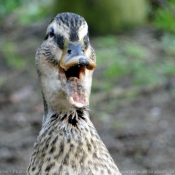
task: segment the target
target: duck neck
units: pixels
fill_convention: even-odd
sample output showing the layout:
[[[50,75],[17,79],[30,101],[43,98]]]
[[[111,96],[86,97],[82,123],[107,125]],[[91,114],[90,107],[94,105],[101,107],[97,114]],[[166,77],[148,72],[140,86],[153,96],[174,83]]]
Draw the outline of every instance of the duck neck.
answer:
[[[71,126],[75,126],[77,125],[79,120],[83,120],[86,121],[86,119],[89,119],[89,109],[87,107],[83,108],[72,108],[69,110],[56,111],[56,112],[49,110],[48,106],[45,100],[44,103],[44,113],[45,111],[43,118],[43,126],[47,123],[51,121],[53,119],[57,119],[58,122],[63,121],[65,121],[67,123],[73,125]]]

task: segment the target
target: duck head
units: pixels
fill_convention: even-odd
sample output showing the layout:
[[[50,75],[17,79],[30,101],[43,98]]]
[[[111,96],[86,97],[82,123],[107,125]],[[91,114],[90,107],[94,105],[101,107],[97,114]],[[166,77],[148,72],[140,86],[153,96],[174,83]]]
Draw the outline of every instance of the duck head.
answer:
[[[89,104],[89,98],[91,89],[92,77],[93,72],[96,65],[96,59],[94,51],[90,44],[88,33],[88,26],[84,18],[76,14],[70,13],[60,13],[52,20],[47,29],[45,39],[41,45],[37,50],[36,57],[36,64],[37,70],[41,84],[45,111],[45,115],[48,115],[50,113],[56,113],[62,111],[69,111],[75,109],[86,108]]]

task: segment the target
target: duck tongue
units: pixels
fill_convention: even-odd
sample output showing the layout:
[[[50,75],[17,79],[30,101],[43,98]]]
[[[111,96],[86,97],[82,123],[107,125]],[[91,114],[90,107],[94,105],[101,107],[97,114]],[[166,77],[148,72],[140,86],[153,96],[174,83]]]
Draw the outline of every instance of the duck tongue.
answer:
[[[68,98],[72,105],[76,106],[77,107],[84,107],[88,105],[88,101],[86,91],[82,84],[81,80],[77,79],[79,78],[74,77],[70,77],[67,82],[68,96]]]

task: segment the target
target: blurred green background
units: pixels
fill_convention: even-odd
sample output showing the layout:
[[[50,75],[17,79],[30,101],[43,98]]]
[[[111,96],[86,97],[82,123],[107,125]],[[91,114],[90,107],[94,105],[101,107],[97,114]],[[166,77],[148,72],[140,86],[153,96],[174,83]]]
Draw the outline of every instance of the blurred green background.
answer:
[[[102,90],[110,88],[116,83],[116,79],[120,80],[126,77],[130,77],[129,85],[132,86],[144,85],[163,82],[167,77],[175,73],[174,65],[175,66],[173,58],[175,51],[174,52],[175,42],[174,40],[175,36],[175,2],[172,0],[133,0],[129,1],[117,0],[111,0],[107,1],[97,0],[96,1],[88,0],[81,1],[77,0],[68,1],[58,0],[53,0],[49,1],[43,0],[39,1],[33,0],[17,0],[11,1],[1,0],[0,13],[0,21],[2,28],[7,26],[9,30],[14,27],[17,28],[26,28],[30,26],[37,26],[42,25],[48,21],[58,13],[66,11],[77,13],[83,16],[88,22],[90,32],[90,36],[93,36],[93,43],[96,49],[98,69],[102,69],[104,65],[106,66],[101,73],[101,80],[107,79],[111,82],[106,83],[95,81],[94,85],[94,89],[98,89],[99,83],[103,85],[101,85]],[[148,48],[136,42],[132,42],[127,39],[120,38],[120,34],[130,32],[144,26],[154,29],[157,38],[161,38],[160,43],[164,52],[167,53],[167,58],[161,60],[155,64],[148,57],[149,52]],[[4,53],[8,52],[8,55],[5,55],[5,60],[9,66],[17,68],[17,69],[24,68],[27,61],[19,54],[15,43],[11,41],[5,41],[2,52]],[[156,43],[153,42],[151,47],[155,47]],[[21,33],[22,37],[25,37],[25,33]],[[43,35],[44,37],[44,29],[42,29]],[[108,60],[109,56],[110,58],[110,63]]]
[[[175,0],[169,0],[65,0],[0,0],[0,102],[0,134],[1,138],[0,145],[0,169],[9,169],[9,167],[16,169],[26,169],[34,142],[37,136],[41,126],[41,117],[43,113],[41,94],[36,72],[34,58],[37,47],[41,44],[45,36],[45,32],[48,24],[55,15],[61,12],[73,12],[82,15],[86,20],[89,26],[90,39],[91,43],[95,50],[97,57],[97,67],[94,74],[90,107],[93,122],[116,162],[124,175],[129,173],[125,170],[139,170],[133,172],[132,175],[140,175],[142,170],[146,170],[146,174],[152,174],[148,170],[167,170],[167,174],[174,174],[169,171],[174,169],[175,159],[174,145],[175,125],[174,115],[175,111],[175,18]]]

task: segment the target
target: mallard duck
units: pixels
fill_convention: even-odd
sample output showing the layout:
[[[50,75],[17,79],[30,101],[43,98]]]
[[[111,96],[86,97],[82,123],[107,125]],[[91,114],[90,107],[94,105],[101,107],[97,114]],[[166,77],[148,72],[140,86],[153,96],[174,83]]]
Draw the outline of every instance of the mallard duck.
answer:
[[[41,85],[44,105],[44,115],[42,128],[34,145],[34,149],[27,172],[28,175],[101,175],[120,175],[119,171],[108,151],[106,147],[100,138],[89,117],[89,98],[91,90],[92,75],[96,65],[96,58],[94,50],[91,46],[88,35],[88,25],[84,18],[74,13],[60,13],[52,20],[47,29],[45,40],[37,50],[36,57],[36,65]]]

